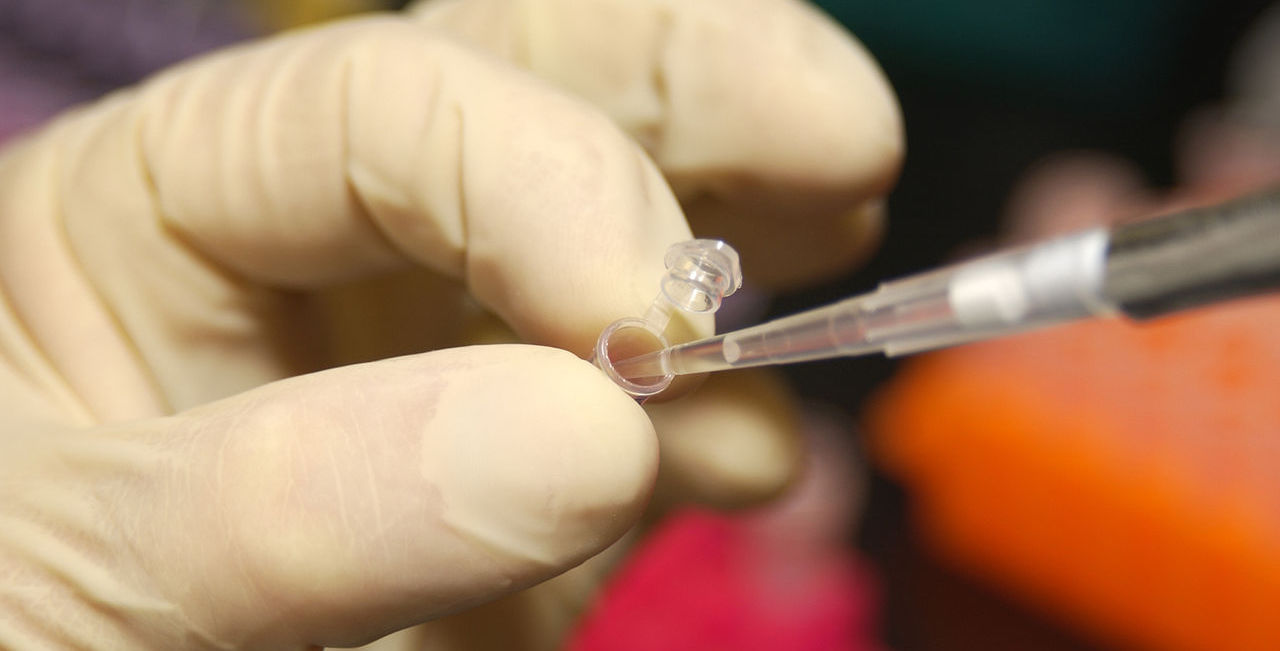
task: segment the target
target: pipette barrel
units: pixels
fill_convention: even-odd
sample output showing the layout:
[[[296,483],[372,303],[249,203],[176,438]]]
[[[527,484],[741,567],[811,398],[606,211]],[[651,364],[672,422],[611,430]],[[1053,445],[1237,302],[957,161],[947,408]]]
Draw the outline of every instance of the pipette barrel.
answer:
[[[995,337],[1093,315],[1125,314],[1140,319],[1206,303],[1280,288],[1280,190],[1272,190],[1215,206],[1197,208],[1141,222],[1122,225],[1110,232],[1097,228],[1028,247],[1002,252],[881,285],[876,291],[777,320],[615,363],[624,374],[676,375],[797,362],[879,352],[894,356]]]
[[[1101,228],[1027,248],[1002,253],[881,285],[876,291],[766,323],[615,363],[615,368],[625,375],[672,373],[678,375],[884,352],[893,355],[943,346],[1043,324],[1104,312],[1111,307],[1100,297],[1107,233]]]

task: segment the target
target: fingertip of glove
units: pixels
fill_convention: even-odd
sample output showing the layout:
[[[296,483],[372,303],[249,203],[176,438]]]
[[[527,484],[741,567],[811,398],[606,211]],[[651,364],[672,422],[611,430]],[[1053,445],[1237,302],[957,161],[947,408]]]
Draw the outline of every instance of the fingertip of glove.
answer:
[[[798,417],[793,398],[775,374],[756,370],[713,375],[689,400],[652,406],[649,411],[661,433],[663,465],[659,481],[661,502],[668,504],[690,502],[726,508],[755,505],[777,496],[789,487],[801,470]]]
[[[657,470],[657,441],[644,411],[592,366],[562,350],[525,346],[500,346],[469,350],[475,358],[499,358],[501,363],[479,367],[465,377],[454,377],[441,394],[423,451],[423,473],[439,482],[450,508],[443,516],[451,528],[492,551],[543,565],[567,567],[599,551],[622,535],[642,513]]]
[[[284,622],[262,623],[263,635],[345,646],[506,594],[556,575],[612,544],[641,516],[656,474],[658,444],[645,413],[592,366],[562,350],[522,345],[495,345],[452,349],[342,368],[280,382],[182,415],[182,429],[201,441],[188,482],[219,487],[187,509],[218,532],[212,545],[240,565],[272,609],[243,613],[250,626],[278,608],[294,613]],[[211,591],[230,595],[243,588],[236,575],[219,577]]]
[[[710,2],[682,14],[686,24],[671,37],[672,61],[691,62],[671,66],[668,72],[672,110],[666,145],[657,158],[670,170],[692,176],[711,170],[736,170],[771,183],[840,190],[861,198],[882,195],[895,182],[905,147],[902,120],[897,98],[883,71],[867,50],[834,20],[805,2],[758,0],[749,12],[737,2]],[[705,117],[710,112],[719,118],[708,126]],[[737,65],[745,57],[759,65]],[[772,125],[768,131],[759,130],[761,124]],[[720,51],[720,56],[706,56],[709,51]]]

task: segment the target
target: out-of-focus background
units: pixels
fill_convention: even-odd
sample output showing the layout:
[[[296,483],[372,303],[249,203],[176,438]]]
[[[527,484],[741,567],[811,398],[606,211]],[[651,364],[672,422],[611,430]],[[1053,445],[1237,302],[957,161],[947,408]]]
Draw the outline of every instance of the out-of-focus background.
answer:
[[[1092,323],[900,361],[875,358],[806,364],[785,371],[809,407],[812,472],[782,504],[761,511],[726,516],[693,510],[675,514],[622,572],[570,643],[577,651],[613,649],[1050,649],[1280,649],[1280,395],[1280,307],[1273,298],[1217,308],[1140,328],[1109,322]],[[773,298],[768,311],[777,316],[872,288],[875,283],[991,247],[1099,220],[1131,218],[1180,201],[1217,197],[1280,179],[1280,17],[1262,0],[969,0],[824,0],[819,4],[853,31],[880,61],[901,98],[909,149],[901,181],[889,199],[890,224],[880,252],[859,272],[817,288]],[[143,78],[161,67],[220,45],[355,12],[398,8],[398,0],[0,0],[0,141],[31,128],[59,110]]]
[[[1280,460],[1279,304],[1273,299],[1211,309],[1138,329],[1118,323],[1089,323],[897,362],[865,359],[788,368],[802,394],[853,409],[872,468],[871,489],[856,539],[881,579],[882,639],[897,649],[1280,649],[1280,619],[1274,616],[1280,588],[1280,488],[1273,479]],[[1280,80],[1278,13],[1259,1],[1123,0],[1115,2],[917,1],[885,3],[827,0],[825,7],[855,32],[883,64],[905,111],[908,151],[902,179],[890,198],[889,237],[869,267],[831,287],[777,301],[779,314],[872,286],[878,281],[991,247],[1095,221],[1131,218],[1163,209],[1169,201],[1193,202],[1280,181],[1274,99]]]

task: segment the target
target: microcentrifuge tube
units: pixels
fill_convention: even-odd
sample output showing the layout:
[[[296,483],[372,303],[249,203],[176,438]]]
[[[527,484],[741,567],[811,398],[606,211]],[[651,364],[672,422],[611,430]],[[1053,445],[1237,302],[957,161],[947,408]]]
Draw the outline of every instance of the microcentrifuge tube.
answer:
[[[655,377],[633,378],[624,377],[613,367],[613,361],[669,347],[664,334],[674,310],[697,314],[715,313],[724,298],[741,288],[742,278],[739,256],[733,248],[722,241],[710,239],[696,239],[671,245],[664,258],[666,272],[659,283],[660,291],[642,317],[627,317],[615,321],[603,330],[597,341],[591,361],[622,389],[641,402],[667,388],[675,376],[671,373]]]

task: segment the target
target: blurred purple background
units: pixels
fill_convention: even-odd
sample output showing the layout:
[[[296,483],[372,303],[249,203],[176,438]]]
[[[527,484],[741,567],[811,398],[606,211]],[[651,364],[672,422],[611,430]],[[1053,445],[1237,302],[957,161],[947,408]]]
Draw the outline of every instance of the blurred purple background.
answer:
[[[236,3],[201,0],[0,0],[0,141],[40,123],[58,111],[140,79],[157,70],[192,55],[254,35],[262,31]]]

